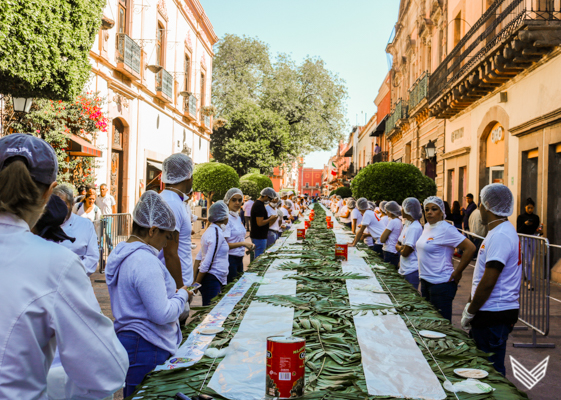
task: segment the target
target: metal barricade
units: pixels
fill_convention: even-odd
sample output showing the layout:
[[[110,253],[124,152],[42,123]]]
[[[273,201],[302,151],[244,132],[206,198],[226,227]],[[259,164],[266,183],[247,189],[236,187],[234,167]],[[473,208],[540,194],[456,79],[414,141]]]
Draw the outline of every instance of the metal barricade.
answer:
[[[100,273],[104,273],[105,269],[105,264],[108,256],[117,244],[128,239],[132,232],[132,215],[127,213],[122,213],[118,214],[112,214],[104,215],[99,225],[98,232],[100,255]]]

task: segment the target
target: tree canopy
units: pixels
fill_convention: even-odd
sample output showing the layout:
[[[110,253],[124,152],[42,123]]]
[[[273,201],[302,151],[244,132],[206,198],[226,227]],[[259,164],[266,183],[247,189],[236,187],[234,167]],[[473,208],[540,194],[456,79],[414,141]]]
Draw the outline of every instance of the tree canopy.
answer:
[[[16,97],[35,97],[56,100],[71,100],[80,93],[88,78],[91,66],[88,60],[88,55],[101,24],[102,10],[105,5],[105,0],[55,0],[27,1],[15,0],[13,1],[0,1],[0,93],[11,94]]]
[[[250,173],[245,175],[240,178],[240,184],[244,195],[248,195],[252,197],[252,199],[256,199],[260,196],[260,192],[265,188],[269,187],[273,188],[273,183],[269,177],[256,173]]]
[[[227,165],[216,162],[209,162],[200,164],[195,167],[193,175],[193,190],[197,192],[202,192],[209,201],[215,201],[223,199],[226,193],[230,188],[239,187],[239,179],[238,175],[233,168]]]
[[[272,157],[269,162],[251,163],[251,158],[237,160],[235,169],[244,173],[253,167],[260,168],[261,172],[269,165],[278,166],[284,162],[288,163],[315,150],[328,150],[343,137],[346,129],[345,110],[345,101],[347,97],[345,82],[332,72],[327,69],[325,63],[319,58],[307,56],[299,65],[286,54],[271,57],[268,45],[258,39],[226,34],[216,46],[216,55],[213,62],[213,87],[212,100],[218,111],[217,116],[226,119],[231,125],[215,129],[224,135],[228,135],[229,140],[223,140],[220,134],[212,136],[212,151],[219,161],[229,163],[226,159],[221,159],[216,154],[221,153],[221,148],[229,146],[233,143],[247,150],[255,151],[254,144],[246,148],[243,142],[255,142],[255,129],[248,135],[248,127],[239,124],[239,110],[251,111],[253,115],[259,115],[260,125],[265,126],[270,125],[288,131],[287,141],[282,147],[266,154]],[[259,132],[260,139],[274,142],[278,140],[278,130],[270,131]],[[258,152],[249,155],[264,157]],[[285,123],[279,124],[278,117]]]

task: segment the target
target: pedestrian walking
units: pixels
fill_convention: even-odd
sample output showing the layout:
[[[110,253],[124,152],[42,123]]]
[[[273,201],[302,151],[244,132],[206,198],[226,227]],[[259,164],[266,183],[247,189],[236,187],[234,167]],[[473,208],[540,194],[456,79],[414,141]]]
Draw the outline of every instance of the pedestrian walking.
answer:
[[[385,206],[386,213],[388,214],[388,223],[379,240],[384,244],[383,247],[384,261],[394,265],[397,269],[400,259],[400,255],[396,247],[403,227],[401,219],[401,208],[397,202],[393,201],[389,201]]]
[[[519,258],[519,238],[513,225],[508,221],[508,217],[513,214],[514,200],[512,193],[508,187],[502,184],[495,183],[485,186],[482,190],[480,196],[481,201],[480,210],[483,222],[488,228],[489,232],[484,241],[479,252],[473,276],[470,300],[466,304],[462,317],[461,324],[464,329],[470,329],[470,335],[475,341],[478,348],[484,352],[492,354],[489,358],[497,371],[505,376],[506,370],[504,362],[508,337],[518,319],[520,289],[522,274],[522,268]]]
[[[100,185],[100,195],[96,199],[96,204],[99,208],[101,212],[102,216],[105,216],[117,213],[117,207],[115,199],[109,192],[107,184],[104,183]],[[104,248],[104,240],[106,243],[110,253],[113,249],[112,236],[112,232],[113,218],[109,217],[103,219],[103,234],[101,237],[101,247]]]
[[[247,229],[247,231],[250,231],[251,227],[251,222],[250,224],[251,216],[251,210],[255,201],[251,199],[252,198],[248,196],[246,201],[244,204],[243,208],[245,221],[245,225]]]
[[[259,198],[255,201],[251,210],[251,224],[250,237],[255,247],[255,258],[259,257],[265,250],[267,245],[267,240],[270,223],[272,223],[278,219],[278,215],[269,216],[265,206],[273,199],[277,197],[277,195],[273,188],[268,187],[262,190]]]
[[[199,290],[202,296],[203,306],[210,305],[212,299],[221,293],[222,286],[227,284],[227,279],[229,272],[229,264],[228,260],[229,246],[224,236],[229,220],[229,210],[227,205],[222,201],[218,201],[209,208],[208,216],[209,226],[201,238],[201,249],[197,255],[195,264],[196,282],[202,285]]]
[[[87,218],[93,223],[100,220],[102,216],[101,210],[99,208],[95,203],[96,201],[97,195],[93,189],[90,189],[80,202],[76,203],[73,208],[73,212],[80,217]]]
[[[381,236],[385,229],[380,219],[369,207],[368,200],[365,198],[359,198],[357,201],[357,207],[362,215],[362,219],[360,229],[356,235],[354,241],[348,246],[354,247],[362,238],[364,233],[366,233],[375,239]],[[370,250],[377,251],[377,250],[373,245]]]
[[[464,236],[454,227],[445,221],[444,201],[436,196],[430,196],[424,202],[425,217],[427,222],[424,227],[423,232],[416,244],[418,257],[422,296],[434,305],[443,317],[451,321],[452,315],[452,306],[463,271],[471,260],[475,251],[475,247],[471,241]],[[458,266],[454,269],[452,258],[456,246],[463,252]]]
[[[466,231],[470,231],[469,220],[469,218],[472,212],[476,209],[477,209],[477,205],[474,202],[474,198],[473,194],[469,193],[466,196],[467,207],[464,210],[462,207],[461,211],[463,218],[463,222],[464,230]]]
[[[64,221],[61,226],[66,235],[75,239],[74,241],[68,240],[63,240],[60,244],[67,248],[75,254],[78,255],[84,266],[88,276],[92,275],[97,269],[100,257],[100,253],[98,245],[98,238],[93,222],[87,218],[82,218],[72,212],[74,199],[72,189],[66,185],[57,185],[53,191],[53,195],[57,196],[64,201],[69,210]]]
[[[532,236],[539,234],[540,224],[540,217],[534,213],[535,205],[534,201],[530,198],[526,199],[525,212],[518,216],[516,231],[521,234]],[[528,286],[531,290],[532,270],[536,244],[535,240],[528,238],[523,239],[522,253],[524,264],[524,276]]]
[[[422,210],[420,202],[416,198],[410,197],[404,200],[402,204],[402,216],[404,221],[404,225],[400,239],[401,244],[396,247],[400,255],[400,266],[398,271],[417,291],[419,286],[419,270],[416,244],[422,233],[423,229],[419,221],[422,216]]]
[[[172,238],[163,249],[158,256],[176,282],[176,287],[191,286],[193,282],[192,237],[191,210],[188,203],[193,181],[193,160],[184,153],[175,153],[165,159],[162,165],[162,176],[161,181],[165,185],[161,195],[173,211],[175,219],[175,231]],[[183,315],[182,320],[188,316]]]
[[[133,221],[132,234],[127,241],[118,244],[107,260],[106,277],[116,333],[127,352],[130,364],[127,374],[123,391],[124,398],[130,396],[148,373],[161,364],[176,352],[182,339],[178,317],[189,308],[188,300],[191,295],[185,285],[176,291],[176,284],[170,273],[158,258],[158,254],[172,238],[175,227],[174,212],[159,194],[151,190],[143,193],[133,211]]]
[[[58,169],[57,156],[52,147],[43,140],[31,135],[14,133],[0,138],[0,250],[3,276],[0,285],[3,307],[0,323],[0,399],[46,399],[48,379],[47,373],[57,349],[61,350],[61,364],[68,373],[66,391],[84,399],[97,399],[109,396],[122,387],[128,366],[127,353],[117,338],[111,320],[101,314],[90,281],[78,256],[56,243],[50,242],[30,232],[40,218],[55,186]]]
[[[231,282],[238,276],[244,272],[244,256],[246,251],[253,251],[254,245],[248,242],[245,242],[246,230],[242,221],[239,215],[243,199],[243,194],[241,190],[237,188],[231,188],[226,194],[224,198],[224,203],[228,206],[229,212],[229,218],[226,231],[223,233],[229,247],[228,258],[229,270],[227,278],[227,283]]]

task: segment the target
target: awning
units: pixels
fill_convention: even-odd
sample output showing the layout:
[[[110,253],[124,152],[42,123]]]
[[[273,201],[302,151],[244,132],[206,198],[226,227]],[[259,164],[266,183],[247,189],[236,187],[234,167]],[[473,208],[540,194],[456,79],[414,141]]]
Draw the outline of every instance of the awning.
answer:
[[[93,157],[102,157],[102,151],[98,149],[93,145],[84,139],[74,134],[72,134],[69,138],[67,153],[72,156]]]
[[[162,163],[160,163],[155,161],[147,160],[147,164],[159,170],[160,171],[162,171]]]
[[[351,146],[345,153],[343,156],[344,157],[352,157],[353,155],[353,147]]]
[[[386,115],[380,122],[370,135],[372,137],[377,137],[383,134],[384,134],[385,130],[386,120],[387,122],[388,115]]]

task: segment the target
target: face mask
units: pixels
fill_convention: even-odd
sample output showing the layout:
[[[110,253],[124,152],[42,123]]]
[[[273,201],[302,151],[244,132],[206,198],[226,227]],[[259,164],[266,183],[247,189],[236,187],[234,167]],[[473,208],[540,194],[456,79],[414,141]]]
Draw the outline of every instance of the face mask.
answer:
[[[404,226],[407,227],[410,225],[411,225],[412,221],[406,220],[404,220]]]
[[[235,212],[230,210],[229,212],[230,216],[231,214],[232,216],[237,218],[239,216],[239,212]]]
[[[227,228],[227,225],[225,224],[221,224],[223,225],[219,225],[222,231],[225,232]]]
[[[435,228],[442,224],[443,223],[447,222],[443,220],[442,220],[440,221],[439,221],[434,224],[429,224],[431,228]]]
[[[269,201],[264,201],[264,204],[267,205],[271,202]]]

